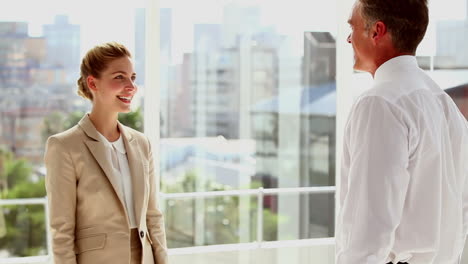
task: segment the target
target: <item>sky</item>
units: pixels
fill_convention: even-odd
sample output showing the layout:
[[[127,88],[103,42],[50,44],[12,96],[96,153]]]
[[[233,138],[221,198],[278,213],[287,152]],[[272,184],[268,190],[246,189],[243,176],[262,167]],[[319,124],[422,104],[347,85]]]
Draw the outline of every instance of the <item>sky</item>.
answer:
[[[134,0],[130,1],[118,0],[82,0],[78,1],[62,0],[0,0],[0,4],[8,2],[7,7],[0,9],[0,21],[25,21],[30,23],[29,28],[31,36],[40,36],[42,32],[42,24],[52,24],[56,14],[67,14],[71,24],[81,24],[81,44],[82,54],[97,43],[113,40],[125,43],[133,52],[134,42],[134,22],[135,8],[144,7],[147,0]],[[176,55],[192,51],[193,41],[193,23],[222,23],[223,7],[228,4],[234,2],[249,5],[261,5],[262,19],[262,25],[274,25],[279,32],[290,35],[297,35],[302,38],[302,32],[307,29],[315,30],[336,31],[336,19],[334,12],[336,5],[334,1],[324,1],[317,9],[317,1],[292,0],[298,4],[285,6],[284,1],[253,0],[249,1],[241,0],[199,0],[195,1],[179,0],[162,0],[159,4],[161,8],[172,8],[173,22],[173,50]],[[286,21],[284,17],[290,17]]]
[[[161,8],[173,8],[173,21],[172,39],[174,56],[180,56],[184,52],[190,52],[193,45],[193,23],[222,23],[223,6],[233,2],[248,5],[256,5],[261,6],[262,24],[266,26],[273,25],[279,33],[302,39],[302,32],[307,30],[336,32],[338,18],[336,14],[336,0],[238,0],[234,1],[230,0],[161,0],[159,4]],[[128,46],[130,50],[134,51],[134,24],[135,8],[144,7],[148,0],[58,0],[0,0],[0,21],[25,21],[30,23],[30,34],[34,36],[41,36],[42,25],[53,23],[54,16],[58,14],[67,14],[71,24],[81,24],[81,44],[82,54],[96,44],[112,40],[121,42]],[[464,19],[466,14],[466,0],[430,0],[432,19]],[[431,45],[425,45],[431,50]],[[353,2],[355,0],[341,0]]]

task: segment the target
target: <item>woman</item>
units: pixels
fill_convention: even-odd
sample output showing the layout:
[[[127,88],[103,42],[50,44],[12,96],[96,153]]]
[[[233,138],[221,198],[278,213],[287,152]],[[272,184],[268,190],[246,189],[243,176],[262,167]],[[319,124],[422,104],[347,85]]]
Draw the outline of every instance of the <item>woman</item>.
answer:
[[[47,171],[46,186],[50,210],[50,222],[52,233],[55,264],[76,263],[92,264],[113,263],[147,263],[163,264],[167,263],[167,253],[163,217],[157,205],[156,179],[150,143],[144,135],[117,122],[118,113],[126,113],[130,111],[130,104],[134,95],[138,90],[134,82],[136,77],[130,53],[124,46],[116,43],[107,43],[90,49],[83,59],[81,66],[81,76],[78,81],[78,94],[92,101],[92,111],[84,116],[77,125],[66,131],[48,138],[45,159]]]

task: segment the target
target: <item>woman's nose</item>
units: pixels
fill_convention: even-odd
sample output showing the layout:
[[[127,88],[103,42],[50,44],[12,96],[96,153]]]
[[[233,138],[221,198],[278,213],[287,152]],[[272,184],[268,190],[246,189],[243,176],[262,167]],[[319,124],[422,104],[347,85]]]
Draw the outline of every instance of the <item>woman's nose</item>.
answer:
[[[129,81],[125,88],[127,90],[135,90],[137,87],[135,82],[131,81]]]

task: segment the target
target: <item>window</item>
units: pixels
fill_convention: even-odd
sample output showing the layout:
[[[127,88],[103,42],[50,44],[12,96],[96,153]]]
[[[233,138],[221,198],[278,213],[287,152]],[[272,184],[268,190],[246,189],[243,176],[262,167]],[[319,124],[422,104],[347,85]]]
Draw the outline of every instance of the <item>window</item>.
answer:
[[[160,4],[160,52],[161,150],[161,189],[163,193],[169,248],[333,237],[334,231],[335,126],[336,106],[336,29],[335,2],[299,1],[276,3],[269,1],[198,1],[193,3],[162,0]],[[326,187],[325,193],[297,188],[290,192],[286,189],[302,187]],[[296,15],[291,21],[285,22],[283,9]],[[211,191],[225,191],[225,195],[217,196]]]
[[[344,30],[353,0],[326,1],[210,0],[191,1],[177,0],[151,0],[149,5],[159,4],[159,28],[154,21],[149,29],[159,33],[159,42],[147,48],[145,1],[102,0],[98,1],[14,0],[0,10],[0,185],[0,261],[17,257],[43,257],[44,263],[51,252],[45,217],[47,213],[44,184],[45,169],[42,161],[45,139],[76,124],[92,105],[76,95],[76,82],[81,58],[88,49],[101,42],[118,41],[126,45],[133,54],[140,92],[134,106],[137,113],[122,117],[128,124],[152,137],[158,138],[155,156],[160,163],[161,206],[164,212],[169,249],[174,250],[199,246],[279,242],[290,240],[320,241],[318,245],[323,246],[325,240],[313,240],[333,237],[335,212],[335,178],[339,165],[342,131],[352,98],[370,86],[372,80],[369,75],[352,73],[352,50],[346,42]],[[468,51],[465,47],[468,37],[467,0],[434,1],[431,5],[431,23],[426,37],[417,54],[418,63],[449,93],[468,120]],[[306,254],[274,255],[275,259],[299,260],[302,255],[312,256],[313,261],[332,263],[330,243]],[[157,50],[160,61],[153,61],[149,54]]]
[[[468,39],[468,8],[467,1],[455,1],[454,5],[449,8],[442,8],[442,2],[434,2],[431,7],[432,15],[432,24],[429,28],[429,33],[425,40],[426,50],[420,51],[420,66],[426,68],[433,79],[451,96],[466,118],[468,119],[468,50],[464,49],[464,44]],[[424,61],[424,57],[429,58]]]
[[[76,124],[85,112],[90,111],[90,103],[78,96],[76,84],[78,77],[81,58],[87,50],[97,44],[107,41],[115,41],[122,42],[135,54],[135,20],[139,17],[135,10],[139,7],[143,7],[143,1],[126,2],[122,6],[123,1],[68,1],[44,0],[40,1],[20,0],[8,2],[0,11],[0,89],[2,93],[0,100],[0,200],[0,263],[3,258],[46,256],[51,253],[46,230],[46,206],[44,182],[45,170],[43,163],[45,140],[51,135],[64,130]],[[134,105],[138,109],[142,97]],[[134,125],[142,121],[135,120]]]

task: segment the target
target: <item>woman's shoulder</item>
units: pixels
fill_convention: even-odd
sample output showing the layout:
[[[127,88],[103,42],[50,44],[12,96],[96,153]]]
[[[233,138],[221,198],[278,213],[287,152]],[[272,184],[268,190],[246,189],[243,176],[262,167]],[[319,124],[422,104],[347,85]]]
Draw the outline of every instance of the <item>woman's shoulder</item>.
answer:
[[[63,143],[70,142],[75,142],[76,140],[77,139],[82,137],[83,133],[79,127],[78,123],[77,125],[74,126],[64,131],[53,135],[49,137],[47,141],[49,142],[53,140],[58,140],[58,141]]]

